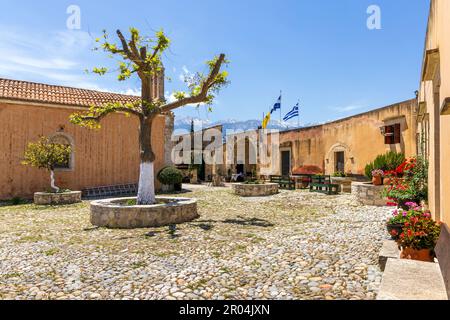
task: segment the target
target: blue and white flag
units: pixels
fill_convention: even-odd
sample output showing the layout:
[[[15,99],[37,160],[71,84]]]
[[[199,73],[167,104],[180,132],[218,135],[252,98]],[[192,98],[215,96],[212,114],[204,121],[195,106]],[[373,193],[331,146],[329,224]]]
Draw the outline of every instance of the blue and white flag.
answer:
[[[283,119],[283,121],[287,121],[291,119],[299,116],[299,103],[297,103],[297,105],[288,113],[286,115]]]
[[[276,110],[280,110],[281,108],[281,103],[282,97],[280,94],[280,96],[275,104],[272,109],[270,113],[273,114]]]

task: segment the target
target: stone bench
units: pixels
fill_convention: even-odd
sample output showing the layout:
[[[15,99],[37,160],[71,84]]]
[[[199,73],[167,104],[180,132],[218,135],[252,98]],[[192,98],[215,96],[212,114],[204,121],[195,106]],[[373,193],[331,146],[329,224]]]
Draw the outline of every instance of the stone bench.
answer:
[[[435,250],[439,263],[434,263],[411,260],[400,259],[400,251],[397,245],[394,241],[385,241],[379,257],[380,268],[384,272],[380,289],[376,300],[450,300],[450,233],[448,227],[443,225],[438,243]]]

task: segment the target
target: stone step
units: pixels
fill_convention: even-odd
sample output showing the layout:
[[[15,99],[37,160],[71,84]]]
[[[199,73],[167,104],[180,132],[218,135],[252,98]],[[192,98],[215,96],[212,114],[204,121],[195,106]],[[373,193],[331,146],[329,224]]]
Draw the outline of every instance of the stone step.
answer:
[[[382,272],[383,270],[384,272],[387,261],[389,258],[396,259],[400,259],[400,250],[397,244],[394,240],[384,240],[382,248],[379,254],[379,265]]]
[[[449,300],[439,265],[436,263],[424,262],[412,260],[395,259],[389,258],[387,261],[380,289],[376,300]]]

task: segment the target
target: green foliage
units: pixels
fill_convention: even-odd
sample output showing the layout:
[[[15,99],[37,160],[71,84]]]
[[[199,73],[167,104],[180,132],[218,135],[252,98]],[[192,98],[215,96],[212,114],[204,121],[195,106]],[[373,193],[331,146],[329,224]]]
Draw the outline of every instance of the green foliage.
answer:
[[[390,219],[388,219],[387,223],[388,225],[399,224],[403,224],[408,221],[412,217],[422,217],[425,213],[422,207],[419,206],[415,203],[408,203],[408,210],[398,209],[394,210]]]
[[[187,76],[185,80],[191,93],[180,91],[174,92],[175,101],[164,105],[164,101],[155,98],[144,101],[138,101],[131,106],[110,103],[103,106],[92,107],[87,113],[71,115],[71,123],[95,129],[100,127],[99,122],[106,114],[117,112],[127,112],[126,108],[131,109],[130,113],[141,117],[156,113],[168,111],[190,104],[198,104],[204,103],[211,105],[218,91],[228,83],[227,78],[229,74],[225,71],[220,71],[222,64],[229,64],[224,55],[220,55],[207,62],[208,74],[198,73],[192,76]],[[109,57],[117,60],[118,65],[117,72],[119,81],[125,81],[135,74],[142,80],[143,84],[148,85],[149,79],[156,75],[160,75],[163,70],[162,55],[170,47],[170,40],[162,30],[156,32],[153,37],[146,37],[141,35],[139,30],[133,27],[129,29],[131,39],[126,39],[119,29],[117,33],[119,44],[112,43],[107,32],[103,29],[103,36],[95,40],[97,44],[93,51],[105,51]],[[94,67],[91,72],[100,75],[104,75],[110,71],[105,67]],[[169,110],[163,109],[168,105]]]
[[[333,175],[333,177],[347,177],[347,174],[343,172],[339,171],[337,173],[336,171]]]
[[[375,169],[380,169],[384,171],[390,171],[394,170],[404,162],[405,158],[404,154],[391,151],[387,153],[377,156],[374,161],[366,165],[365,170],[365,176],[372,180],[372,171],[377,170]]]
[[[37,142],[33,143],[29,143],[25,151],[24,158],[22,162],[23,165],[29,165],[41,169],[45,169],[50,171],[54,170],[55,166],[60,165],[64,166],[68,164],[72,150],[70,146],[51,142],[47,137],[41,137]]]
[[[410,193],[413,195],[413,199],[420,201],[428,201],[428,167],[429,165],[427,160],[422,157],[417,157],[415,165],[405,177],[406,183],[408,184]]]
[[[140,110],[141,101],[137,101],[133,103],[108,103],[101,106],[91,106],[87,112],[80,113],[76,113],[72,114],[69,118],[70,122],[74,124],[92,129],[98,129],[101,127],[100,120],[107,115],[111,113],[118,112],[124,112],[128,117],[130,113],[142,111]]]
[[[384,196],[395,201],[400,204],[406,201],[413,201],[419,204],[423,201],[428,201],[428,161],[422,157],[414,158],[409,160],[411,164],[404,174],[403,179],[394,178],[394,183],[392,186],[386,187],[383,193]]]
[[[142,36],[137,28],[131,27],[129,30],[131,38],[130,42],[126,44],[131,48],[128,50],[124,50],[123,43],[121,48],[116,44],[109,41],[109,35],[106,30],[103,30],[103,36],[95,40],[98,46],[94,48],[94,52],[101,50],[107,53],[112,58],[116,56],[120,57],[118,62],[119,68],[118,80],[123,81],[127,79],[134,73],[140,73],[152,76],[158,73],[162,70],[162,64],[161,57],[165,50],[167,50],[170,44],[170,39],[164,34],[163,30],[157,31],[154,37],[146,37]],[[108,68],[102,67],[100,68],[94,68],[91,72],[101,75],[103,75],[108,72]],[[136,58],[135,61],[130,61],[130,52]],[[145,56],[141,55],[145,50]]]
[[[435,222],[431,217],[430,213],[423,213],[423,216],[419,217],[415,216],[409,218],[408,222],[405,222],[402,234],[400,236],[399,245],[404,248],[411,248],[416,250],[429,249],[433,250],[435,247],[439,238],[441,229],[440,224]]]
[[[171,185],[178,184],[182,183],[183,177],[182,172],[176,168],[172,166],[167,166],[160,171],[157,176],[159,182],[166,185]]]

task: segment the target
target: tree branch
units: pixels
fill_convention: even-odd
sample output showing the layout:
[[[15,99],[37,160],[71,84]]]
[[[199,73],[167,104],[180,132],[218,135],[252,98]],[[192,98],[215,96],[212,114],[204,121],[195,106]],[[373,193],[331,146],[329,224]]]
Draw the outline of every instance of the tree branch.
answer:
[[[166,104],[160,107],[161,112],[168,112],[177,108],[184,106],[188,104],[195,104],[207,101],[208,93],[209,89],[215,84],[215,79],[219,73],[222,65],[225,60],[225,55],[221,53],[218,59],[210,73],[207,79],[202,83],[202,88],[199,94],[184,98],[183,98],[174,102]]]
[[[71,123],[93,128],[98,127],[95,125],[92,123],[99,123],[105,117],[111,113],[122,112],[126,113],[131,114],[140,118],[140,119],[144,118],[144,114],[140,111],[127,107],[123,107],[117,106],[119,107],[115,107],[104,109],[95,109],[95,107],[88,112],[84,114],[77,113],[70,115],[70,121]]]
[[[141,68],[142,68],[142,61],[137,51],[134,40],[130,41],[130,45],[132,45],[131,48],[128,44],[125,38],[120,30],[116,30],[117,34],[121,42],[123,50],[129,59],[132,61]]]

